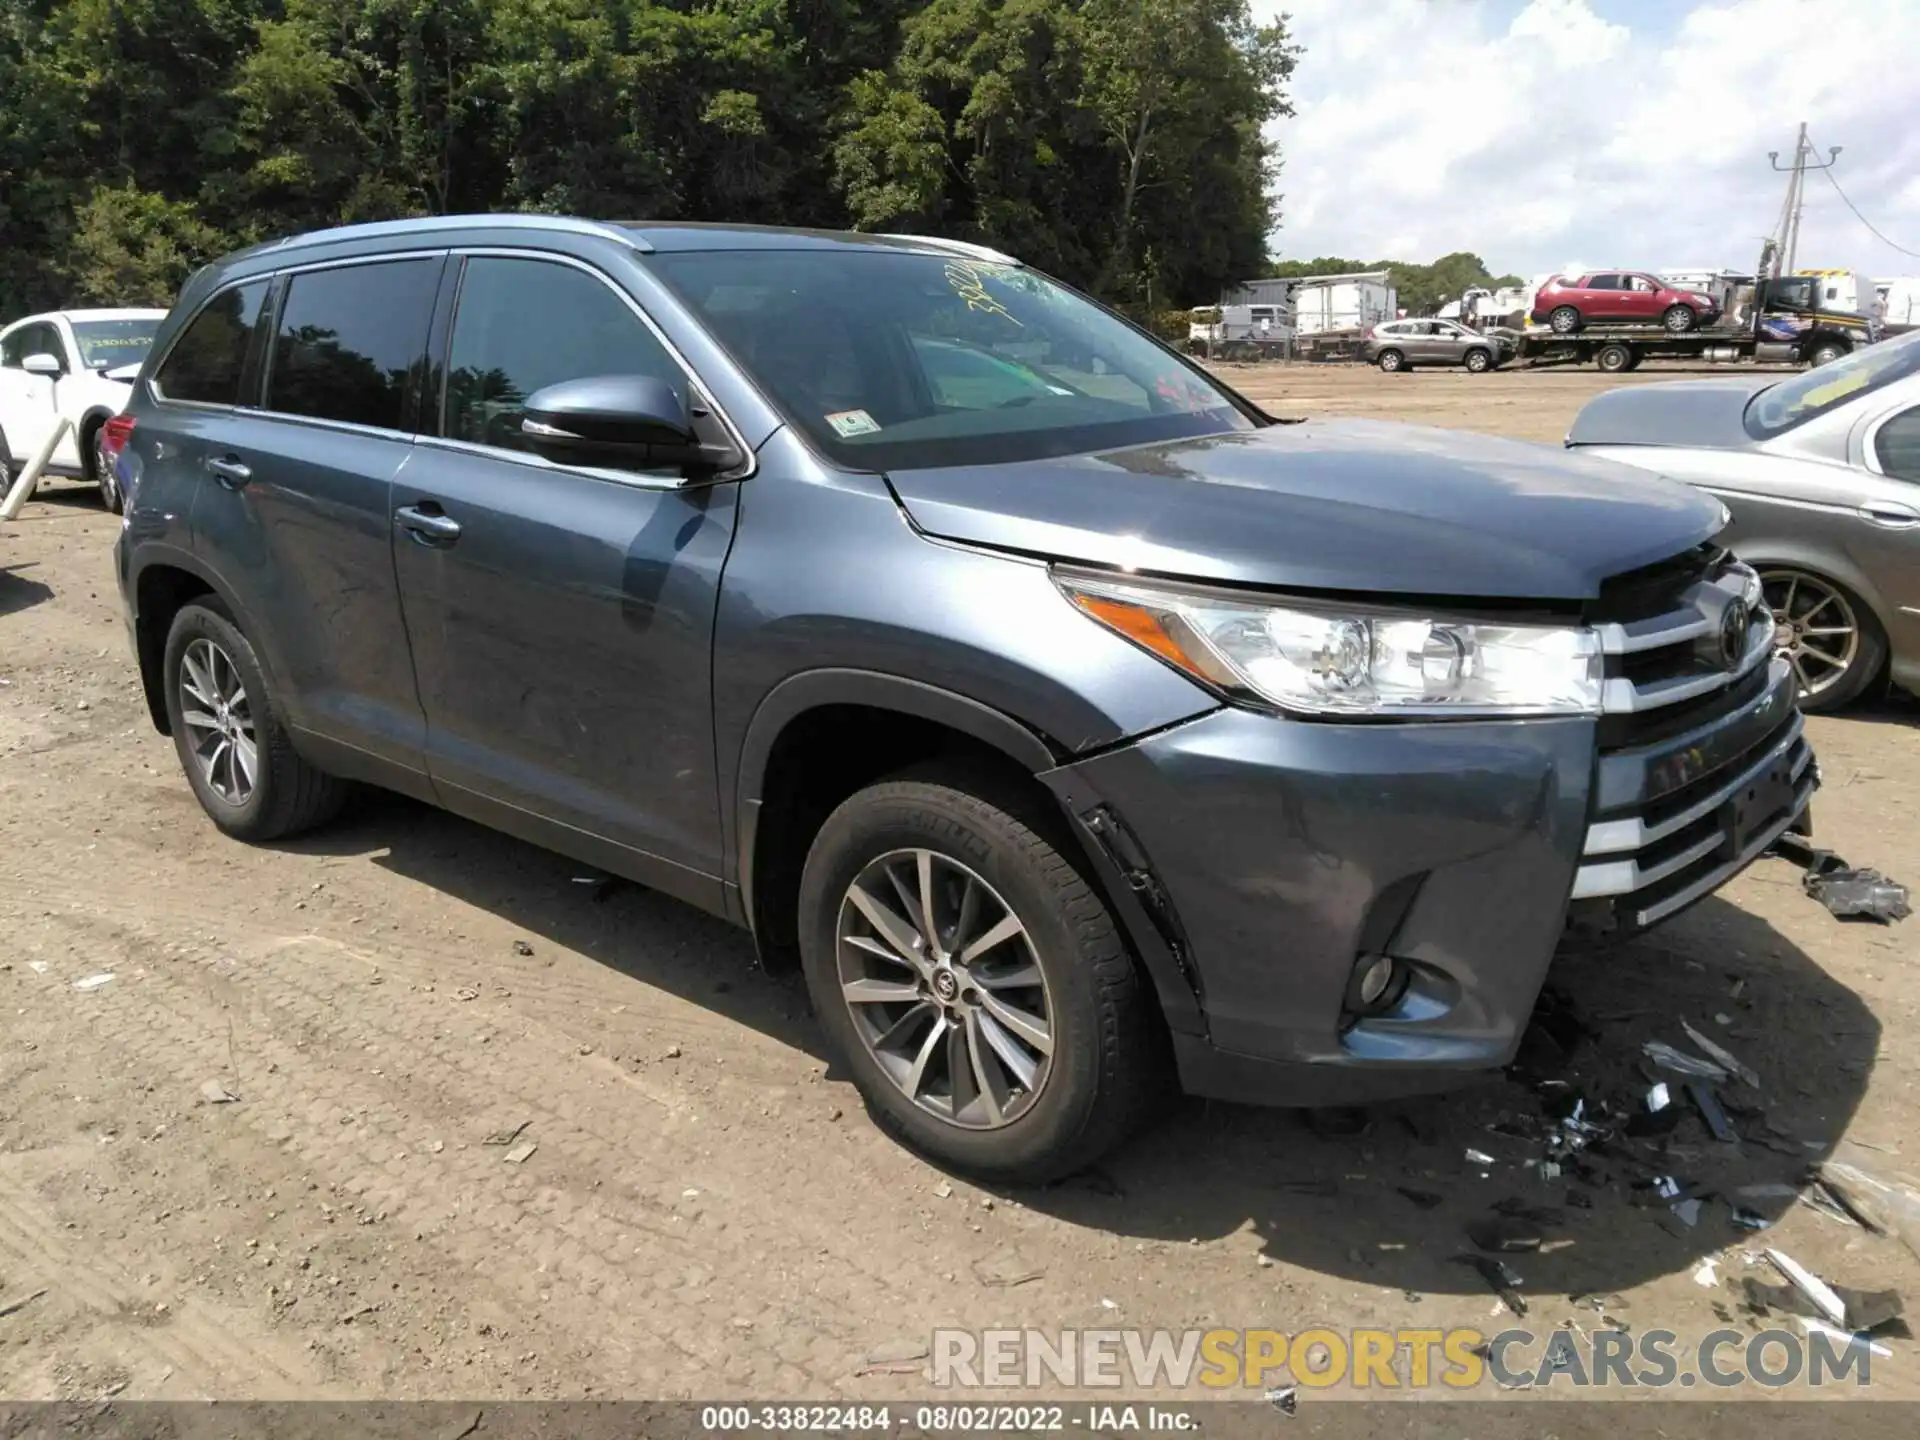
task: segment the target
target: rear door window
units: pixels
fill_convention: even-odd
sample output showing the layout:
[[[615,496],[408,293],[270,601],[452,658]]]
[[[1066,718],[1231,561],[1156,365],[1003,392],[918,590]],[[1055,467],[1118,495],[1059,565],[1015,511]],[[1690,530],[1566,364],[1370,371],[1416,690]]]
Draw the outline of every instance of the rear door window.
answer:
[[[534,258],[476,257],[466,261],[449,349],[442,434],[451,439],[514,450],[526,449],[521,423],[527,399],[542,388],[565,381],[597,376],[642,375],[664,380],[685,400],[687,377],[646,324],[607,282],[565,263]]]
[[[196,316],[172,348],[152,383],[162,400],[224,405],[238,404],[247,355],[270,283],[264,279],[228,288],[216,294]]]
[[[1874,443],[1875,453],[1883,473],[1890,477],[1920,483],[1920,406],[1906,410],[1883,423],[1876,434]]]
[[[295,273],[290,279],[277,326],[272,355],[267,407],[278,413],[386,429],[412,429],[405,407],[416,368],[423,363],[427,334],[443,259],[433,256]]]

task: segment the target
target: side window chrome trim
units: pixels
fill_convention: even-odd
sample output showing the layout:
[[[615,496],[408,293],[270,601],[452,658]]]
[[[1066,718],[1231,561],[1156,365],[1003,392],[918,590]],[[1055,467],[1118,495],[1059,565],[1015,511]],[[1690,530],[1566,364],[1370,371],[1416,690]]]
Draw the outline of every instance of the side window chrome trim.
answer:
[[[570,266],[596,279],[625,304],[679,368],[690,383],[696,385],[745,460],[743,467],[709,481],[727,483],[750,479],[758,470],[757,453],[682,351],[670,339],[650,314],[610,276],[590,263],[558,252],[514,247],[453,247],[451,254],[460,259],[483,258],[513,259]],[[421,440],[435,440],[459,448],[495,456],[537,461],[542,468],[628,483],[628,477],[640,472],[615,472],[594,468],[561,466],[524,452],[424,434]],[[448,334],[450,357],[452,337],[460,322],[457,303]],[[444,399],[438,424],[445,425]],[[683,481],[670,488],[680,488]]]
[[[665,473],[657,475],[638,471],[617,471],[594,467],[563,465],[536,454],[451,438],[423,434],[414,437],[414,443],[421,447],[474,455],[556,474],[576,476],[653,492],[688,490],[697,487],[683,478]],[[729,483],[746,475],[705,479],[700,484]]]

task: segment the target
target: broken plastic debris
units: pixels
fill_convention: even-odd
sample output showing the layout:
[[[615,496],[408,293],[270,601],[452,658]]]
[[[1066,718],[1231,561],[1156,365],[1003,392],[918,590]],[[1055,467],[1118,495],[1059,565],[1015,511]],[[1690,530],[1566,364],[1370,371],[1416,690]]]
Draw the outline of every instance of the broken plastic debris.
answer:
[[[1657,1113],[1666,1109],[1671,1103],[1670,1088],[1664,1081],[1650,1087],[1646,1097],[1646,1110],[1650,1113]]]
[[[513,1127],[490,1134],[483,1139],[482,1144],[488,1146],[511,1146],[531,1124],[531,1120],[523,1120]]]
[[[1834,1158],[1820,1164],[1817,1174],[1826,1187],[1865,1227],[1879,1234],[1897,1235],[1916,1256],[1920,1256],[1920,1192],[1886,1177],[1869,1167],[1869,1161],[1855,1142],[1844,1142]]]
[[[89,991],[97,989],[110,983],[116,978],[112,972],[104,972],[89,976],[75,982],[72,988],[78,991]]]
[[[1709,1084],[1702,1081],[1688,1081],[1687,1089],[1694,1106],[1707,1126],[1715,1141],[1724,1143],[1737,1142],[1738,1136],[1733,1129],[1717,1096]]]
[[[869,1353],[857,1373],[861,1375],[894,1373],[905,1374],[921,1372],[930,1353],[924,1343],[908,1340],[884,1343]]]
[[[1805,1299],[1812,1303],[1822,1317],[1834,1324],[1844,1324],[1847,1318],[1845,1305],[1829,1286],[1783,1252],[1769,1247],[1765,1252],[1768,1259]]]
[[[1698,1049],[1740,1081],[1756,1090],[1762,1089],[1761,1082],[1757,1073],[1718,1043],[1700,1032],[1683,1019],[1680,1023],[1683,1030]]]
[[[1266,1391],[1265,1398],[1276,1409],[1290,1417],[1297,1413],[1297,1386],[1288,1386]]]
[[[1473,1267],[1516,1317],[1524,1317],[1527,1313],[1527,1305],[1518,1291],[1523,1282],[1521,1277],[1503,1262],[1485,1255],[1456,1255],[1453,1262]]]
[[[1693,1078],[1721,1081],[1729,1078],[1729,1072],[1716,1064],[1684,1053],[1658,1040],[1648,1040],[1642,1047],[1644,1055],[1656,1065],[1679,1074]]]
[[[200,1087],[200,1093],[204,1101],[209,1104],[225,1104],[237,1102],[240,1097],[219,1081],[211,1078]]]
[[[1693,1273],[1693,1279],[1696,1284],[1706,1288],[1718,1288],[1717,1258],[1710,1256],[1705,1258]]]
[[[1472,1164],[1490,1166],[1497,1163],[1494,1157],[1484,1152],[1469,1147],[1465,1152],[1465,1159]]]
[[[1670,1207],[1674,1214],[1689,1228],[1697,1226],[1702,1207],[1702,1201],[1698,1198],[1687,1198],[1676,1202]]]
[[[1537,1227],[1524,1220],[1505,1216],[1476,1219],[1467,1225],[1466,1232],[1472,1243],[1481,1250],[1496,1253],[1515,1253],[1538,1250],[1544,1240]]]
[[[1817,1181],[1799,1194],[1798,1199],[1801,1204],[1831,1220],[1850,1227],[1858,1227],[1860,1223],[1848,1209],[1833,1196],[1823,1183]]]
[[[1677,1180],[1670,1176],[1659,1176],[1653,1178],[1651,1184],[1656,1194],[1661,1198],[1670,1200],[1678,1197],[1681,1192],[1681,1188]]]
[[[972,1263],[971,1267],[976,1279],[983,1285],[993,1288],[1011,1288],[1041,1279],[1044,1271],[1030,1263],[1013,1250],[1004,1250]]]
[[[1737,1229],[1753,1232],[1770,1228],[1772,1222],[1754,1210],[1744,1207],[1734,1207],[1730,1213],[1730,1223]]]
[[[503,1158],[506,1163],[517,1165],[523,1163],[536,1152],[537,1146],[532,1142],[524,1142],[507,1152]]]
[[[1850,868],[1838,857],[1827,851],[1814,851],[1801,880],[1806,892],[1821,903],[1837,918],[1861,917],[1887,923],[1904,919],[1911,913],[1908,889],[1869,868]]]
[[[49,962],[42,960],[33,960],[28,962],[29,968],[37,974],[46,974],[50,968]]]

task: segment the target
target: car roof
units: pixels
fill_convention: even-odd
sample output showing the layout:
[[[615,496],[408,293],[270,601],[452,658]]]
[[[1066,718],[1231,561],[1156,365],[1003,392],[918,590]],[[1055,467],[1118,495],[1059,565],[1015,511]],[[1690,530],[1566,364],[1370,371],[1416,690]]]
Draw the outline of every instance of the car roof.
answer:
[[[478,230],[594,234],[618,240],[643,252],[662,252],[753,249],[780,250],[843,248],[914,251],[937,254],[963,254],[1000,263],[1019,263],[1011,257],[967,242],[932,237],[709,222],[628,220],[614,222],[543,214],[504,213],[420,217],[317,230],[261,244],[228,256],[216,263],[222,269],[265,254],[286,254],[342,242],[387,239],[406,240]]]

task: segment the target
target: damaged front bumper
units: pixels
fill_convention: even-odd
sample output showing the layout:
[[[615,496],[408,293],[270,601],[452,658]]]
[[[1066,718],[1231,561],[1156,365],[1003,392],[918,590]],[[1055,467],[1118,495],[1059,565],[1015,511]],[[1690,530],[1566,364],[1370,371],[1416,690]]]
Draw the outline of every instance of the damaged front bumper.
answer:
[[[1784,664],[1750,676],[1718,713],[1642,743],[1609,746],[1605,719],[1327,725],[1225,708],[1045,776],[1105,875],[1166,1008],[1184,1088],[1200,1095],[1292,1105],[1346,1104],[1448,1088],[1507,1062],[1516,1050],[1552,959],[1570,926],[1619,936],[1666,919],[1725,884],[1803,814],[1818,780]],[[1378,1006],[1357,1005],[1354,978],[1381,955],[1392,958],[1397,982]]]

